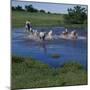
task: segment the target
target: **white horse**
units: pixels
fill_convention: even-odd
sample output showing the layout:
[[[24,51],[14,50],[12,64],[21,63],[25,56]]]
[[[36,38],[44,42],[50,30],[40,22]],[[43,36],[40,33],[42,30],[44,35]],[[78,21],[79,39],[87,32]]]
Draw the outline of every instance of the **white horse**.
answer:
[[[47,38],[51,40],[52,38],[53,40],[52,33],[53,33],[52,30],[50,30],[47,35]]]
[[[45,40],[46,34],[46,32],[40,32],[39,35],[40,39]]]
[[[70,35],[71,39],[75,39],[74,40],[78,38],[78,32],[77,34],[76,30],[75,30],[71,32]]]
[[[62,32],[62,35],[66,35],[64,36],[68,35],[68,30],[66,28],[65,31]]]
[[[69,34],[68,30],[66,28],[65,31],[62,32],[61,36],[65,39],[67,39]]]

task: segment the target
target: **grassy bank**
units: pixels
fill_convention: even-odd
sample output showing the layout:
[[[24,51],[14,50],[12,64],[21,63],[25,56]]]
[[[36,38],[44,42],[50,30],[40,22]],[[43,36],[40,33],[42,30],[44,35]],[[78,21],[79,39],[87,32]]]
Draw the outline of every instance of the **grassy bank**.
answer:
[[[58,14],[54,14],[40,13],[35,13],[20,11],[12,11],[12,19],[11,17],[12,23],[12,27],[18,27],[16,28],[20,27],[24,27],[25,25],[26,20],[30,20],[34,28],[35,27],[41,27],[39,26],[44,27],[42,26],[46,27],[59,26],[63,26],[69,28],[74,28],[72,27],[77,28],[86,27],[86,25],[78,24],[74,24],[70,25],[72,24],[66,24],[68,25],[64,24],[64,15]]]
[[[61,24],[62,23],[64,23],[60,21],[63,21],[63,15],[53,14],[37,13],[26,12],[20,11],[12,11],[12,23],[13,27],[23,27],[25,24],[26,20],[30,20],[31,21],[33,26],[57,26]]]
[[[12,89],[23,88],[31,88],[44,87],[59,86],[75,85],[82,85],[87,84],[87,74],[83,67],[79,64],[71,62],[65,64],[60,68],[54,69],[56,68],[50,68],[48,65],[44,64],[41,63],[32,59],[27,59],[19,57],[12,57],[12,84],[11,82]]]

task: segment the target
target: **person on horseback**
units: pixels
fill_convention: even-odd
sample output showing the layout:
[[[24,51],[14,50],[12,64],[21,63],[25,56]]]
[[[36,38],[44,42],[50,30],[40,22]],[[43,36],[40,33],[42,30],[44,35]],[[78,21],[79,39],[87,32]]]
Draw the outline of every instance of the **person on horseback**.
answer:
[[[30,21],[28,21],[30,20],[26,21],[26,23],[25,27],[28,32],[32,32],[32,26]]]

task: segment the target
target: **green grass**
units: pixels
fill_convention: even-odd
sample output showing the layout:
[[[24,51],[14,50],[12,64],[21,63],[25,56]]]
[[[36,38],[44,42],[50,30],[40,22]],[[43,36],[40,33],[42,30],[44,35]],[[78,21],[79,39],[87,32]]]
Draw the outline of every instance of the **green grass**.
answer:
[[[67,24],[69,23],[65,24],[64,21],[64,15],[62,14],[54,14],[40,13],[35,13],[20,11],[12,11],[12,19],[11,17],[12,23],[12,27],[18,28],[19,27],[24,27],[25,25],[26,20],[30,20],[32,24],[33,27],[46,27],[61,26],[62,27],[63,26],[67,28],[79,28],[88,27],[84,24]]]
[[[51,68],[47,65],[35,60],[31,59],[32,58],[27,59],[19,57],[13,57],[12,60],[12,75],[11,73],[12,79],[11,83],[12,89],[30,88],[46,87],[56,86],[60,86],[75,85],[82,85],[87,84],[87,74],[83,67],[79,64],[74,62],[70,62],[63,65],[62,66],[61,68]]]
[[[12,26],[15,27],[21,27],[25,26],[25,24],[26,20],[30,20],[33,26],[57,26],[63,23],[62,20],[63,22],[63,15],[53,14],[37,13],[33,13],[20,11],[12,11]]]

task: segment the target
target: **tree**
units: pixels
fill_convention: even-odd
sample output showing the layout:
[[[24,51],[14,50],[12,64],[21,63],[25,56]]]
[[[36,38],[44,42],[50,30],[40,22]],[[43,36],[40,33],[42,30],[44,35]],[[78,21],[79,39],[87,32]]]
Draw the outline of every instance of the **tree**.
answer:
[[[68,10],[68,14],[66,15],[65,16],[65,22],[75,24],[83,24],[87,19],[87,12],[86,14],[87,10],[85,8],[81,8],[83,7],[76,5],[78,6],[76,6],[72,9],[73,8],[68,8],[67,12]]]
[[[33,6],[31,5],[26,5],[25,7],[26,11],[32,11],[33,10]]]
[[[50,14],[52,13],[48,11],[47,13]]]
[[[36,10],[32,5],[26,5],[25,7],[26,11],[33,12],[38,12],[37,8]]]
[[[46,13],[44,12],[46,11],[41,9],[40,12],[42,13]]]
[[[13,5],[11,9],[14,10],[16,9]]]
[[[34,12],[38,12],[38,10],[34,8],[33,11]]]
[[[18,5],[15,9],[15,10],[22,11],[23,11],[22,7]]]

